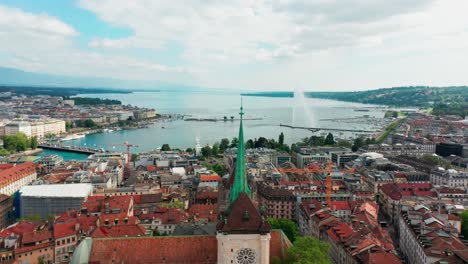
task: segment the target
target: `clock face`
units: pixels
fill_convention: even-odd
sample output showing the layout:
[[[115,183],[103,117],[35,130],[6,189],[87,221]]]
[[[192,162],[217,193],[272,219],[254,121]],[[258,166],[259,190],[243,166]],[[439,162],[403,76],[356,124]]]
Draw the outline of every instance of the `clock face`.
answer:
[[[254,264],[256,259],[256,255],[254,250],[247,248],[242,248],[244,249],[240,249],[237,253],[236,259],[237,263],[242,264]]]

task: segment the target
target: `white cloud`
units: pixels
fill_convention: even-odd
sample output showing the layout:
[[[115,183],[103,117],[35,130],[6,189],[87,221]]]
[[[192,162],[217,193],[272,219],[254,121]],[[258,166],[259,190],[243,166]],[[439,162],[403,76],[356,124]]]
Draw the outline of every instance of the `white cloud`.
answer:
[[[47,34],[59,36],[74,36],[78,33],[70,26],[56,19],[45,14],[41,14],[37,15],[29,13],[24,12],[19,9],[0,6],[0,28],[4,33],[6,29],[7,30],[12,30],[19,31],[23,34]]]
[[[233,0],[216,1],[210,0],[176,1],[170,0],[79,0],[79,7],[95,13],[101,21],[132,30],[132,36],[116,39],[92,37],[87,46],[90,51],[77,46],[74,40],[79,33],[70,26],[45,14],[29,14],[17,9],[0,7],[0,51],[16,54],[16,59],[11,61],[15,66],[37,70],[79,75],[93,75],[137,79],[155,79],[216,87],[266,89],[314,88],[324,90],[362,89],[411,84],[443,85],[449,83],[468,84],[468,77],[459,70],[468,68],[468,62],[460,59],[468,57],[468,18],[464,13],[468,8],[468,2],[449,0]],[[177,42],[184,50],[173,60],[182,61],[181,66],[166,66],[150,55],[164,53],[167,47]],[[144,58],[135,56],[134,50],[143,49],[149,55]],[[35,43],[33,50],[30,43]]]

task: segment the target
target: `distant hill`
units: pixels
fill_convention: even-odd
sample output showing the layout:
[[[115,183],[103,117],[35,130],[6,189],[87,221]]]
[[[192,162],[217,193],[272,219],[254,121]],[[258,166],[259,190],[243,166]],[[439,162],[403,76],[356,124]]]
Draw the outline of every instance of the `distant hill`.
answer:
[[[205,88],[168,83],[156,80],[128,80],[108,78],[92,77],[78,77],[47,74],[37,73],[24,71],[12,68],[0,67],[0,86],[9,86],[54,87],[58,87],[65,88],[70,87],[74,88],[78,87],[83,88],[104,88],[140,90],[144,91],[151,90],[155,91],[162,90],[177,90],[181,91],[188,90],[202,90]]]
[[[410,87],[404,87],[384,88],[375,90],[352,92],[306,92],[304,96],[315,98],[328,99],[373,104],[377,104],[400,107],[433,107],[433,114],[452,114],[462,116],[468,116],[468,86],[438,87],[412,86]]]

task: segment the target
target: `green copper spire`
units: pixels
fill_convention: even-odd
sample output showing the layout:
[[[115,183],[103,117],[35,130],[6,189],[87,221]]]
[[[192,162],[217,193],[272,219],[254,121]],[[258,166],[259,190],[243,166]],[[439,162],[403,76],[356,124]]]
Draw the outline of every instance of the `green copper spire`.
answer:
[[[251,196],[251,191],[248,185],[247,181],[245,161],[245,151],[243,131],[243,116],[244,114],[242,104],[242,99],[241,97],[240,120],[240,126],[239,130],[238,143],[237,154],[235,175],[234,182],[233,186],[231,187],[230,196],[230,202],[233,203],[238,197],[243,191],[249,196]]]

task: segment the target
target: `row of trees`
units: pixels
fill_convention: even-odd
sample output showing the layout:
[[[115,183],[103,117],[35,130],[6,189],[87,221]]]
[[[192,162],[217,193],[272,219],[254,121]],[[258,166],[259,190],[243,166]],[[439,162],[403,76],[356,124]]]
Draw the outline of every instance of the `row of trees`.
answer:
[[[36,149],[38,145],[38,141],[36,137],[29,138],[26,134],[20,132],[16,134],[4,136],[3,141],[5,150],[9,152],[24,151],[30,148],[32,149]]]
[[[329,133],[326,137],[322,136],[312,136],[308,138],[304,138],[301,142],[292,145],[293,150],[300,146],[306,145],[309,146],[334,146],[347,147],[352,149],[355,153],[360,147],[371,144],[376,144],[376,140],[372,138],[367,138],[365,139],[361,137],[356,138],[353,142],[346,140],[335,140],[333,133]]]

